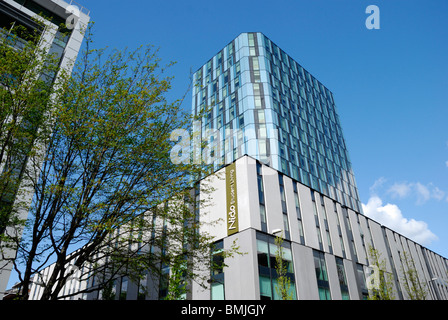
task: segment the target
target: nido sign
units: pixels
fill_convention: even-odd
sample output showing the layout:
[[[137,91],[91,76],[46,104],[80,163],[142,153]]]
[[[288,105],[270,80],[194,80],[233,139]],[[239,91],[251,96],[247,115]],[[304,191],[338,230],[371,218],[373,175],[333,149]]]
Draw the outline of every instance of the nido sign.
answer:
[[[235,162],[226,167],[226,184],[227,216],[227,228],[228,236],[238,232],[238,220],[237,197],[236,172]]]

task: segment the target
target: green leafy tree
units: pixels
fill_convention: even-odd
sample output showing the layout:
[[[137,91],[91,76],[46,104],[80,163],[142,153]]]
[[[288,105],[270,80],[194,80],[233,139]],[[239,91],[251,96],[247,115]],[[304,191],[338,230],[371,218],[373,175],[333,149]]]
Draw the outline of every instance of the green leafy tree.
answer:
[[[169,103],[165,97],[171,86],[172,78],[166,75],[166,67],[161,66],[156,50],[151,46],[143,46],[132,51],[124,50],[92,49],[92,40],[87,32],[85,51],[81,54],[70,78],[61,87],[51,109],[43,143],[45,149],[39,154],[40,160],[33,162],[27,173],[34,195],[23,237],[15,238],[18,249],[15,265],[23,288],[22,299],[27,299],[32,277],[42,278],[43,300],[63,298],[74,294],[62,295],[62,289],[69,279],[76,275],[81,282],[95,280],[95,286],[81,291],[86,293],[101,289],[119,275],[127,275],[131,281],[138,281],[146,271],[161,276],[161,265],[179,266],[174,258],[180,255],[189,257],[189,264],[196,266],[180,274],[187,279],[200,281],[198,269],[208,267],[211,237],[200,230],[202,223],[194,207],[204,205],[186,195],[197,187],[203,196],[211,190],[203,183],[194,186],[191,178],[204,176],[205,165],[173,164],[170,158],[170,151],[173,146],[170,135],[173,130],[181,128],[189,129],[191,118],[182,111],[181,100]],[[46,278],[40,277],[43,268],[47,266],[49,261],[54,261],[50,274]]]
[[[282,245],[284,241],[282,235],[275,238],[275,243],[277,247],[276,256],[275,255],[276,263],[275,268],[277,275],[277,285],[274,287],[279,297],[283,300],[293,300],[293,294],[292,289],[291,280],[288,275],[288,263],[285,259],[283,246]]]
[[[102,294],[102,300],[115,300],[116,292],[115,293],[114,283],[113,281],[109,281],[103,285]]]
[[[401,281],[405,290],[408,295],[409,299],[414,300],[426,300],[427,295],[428,297],[427,284],[425,283],[421,283],[419,279],[418,274],[414,262],[410,256],[406,251],[401,254],[401,259],[404,264],[401,269],[403,275]]]
[[[62,93],[62,85],[68,78],[67,69],[59,69],[59,58],[48,53],[49,45],[44,39],[40,39],[40,32],[32,31],[23,26],[17,24],[9,29],[0,29],[0,246],[1,260],[0,269],[14,260],[17,247],[15,239],[19,239],[25,222],[24,217],[31,203],[30,196],[33,192],[30,179],[30,167],[39,161],[51,129],[51,114],[53,103]]]
[[[370,281],[369,300],[394,300],[394,279],[391,273],[387,272],[386,265],[386,260],[381,257],[381,253],[376,249],[372,246],[369,246],[369,256],[370,266],[373,271],[369,278]]]
[[[168,278],[168,283],[167,294],[164,300],[176,300],[185,299],[186,295],[188,291],[187,286],[188,284],[186,280],[186,273],[188,272],[187,268],[188,258],[182,257],[175,257],[174,262],[171,266],[170,271],[170,275]]]
[[[166,248],[161,256],[161,261],[167,266],[169,266],[169,271],[164,279],[166,281],[167,293],[164,300],[178,300],[185,299],[191,291],[191,286],[193,282],[208,290],[210,282],[215,280],[210,276],[217,273],[222,273],[225,267],[227,267],[226,260],[232,258],[236,255],[243,255],[246,253],[241,252],[236,240],[233,241],[229,248],[217,250],[214,242],[214,237],[203,231],[199,231],[200,227],[208,226],[219,223],[220,220],[208,222],[200,222],[198,217],[195,213],[198,207],[203,209],[212,204],[211,199],[207,198],[206,194],[214,190],[210,187],[202,187],[202,192],[203,199],[199,201],[193,197],[195,192],[184,194],[184,201],[190,205],[184,206],[179,211],[179,206],[172,206],[173,210],[170,214],[171,217],[176,216],[175,220],[170,222],[170,227],[165,230],[167,234],[166,238],[169,242],[169,246],[165,243],[159,245],[160,248]],[[160,237],[162,242],[166,241],[164,237]]]

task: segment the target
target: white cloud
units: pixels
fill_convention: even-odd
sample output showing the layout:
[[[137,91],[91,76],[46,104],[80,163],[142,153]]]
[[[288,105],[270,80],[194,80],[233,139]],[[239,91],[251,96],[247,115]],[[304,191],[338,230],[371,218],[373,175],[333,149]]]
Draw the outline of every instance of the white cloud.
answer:
[[[431,198],[431,193],[428,188],[420,183],[417,183],[414,185],[417,196],[417,203],[421,204],[427,201]]]
[[[445,194],[445,192],[441,190],[437,187],[434,187],[432,193],[432,197],[440,201],[441,200],[444,198]]]
[[[362,204],[364,214],[370,218],[399,233],[423,245],[427,245],[438,238],[438,237],[429,230],[427,224],[423,221],[418,221],[414,219],[406,219],[397,205],[389,203],[383,206],[382,200],[378,196],[374,195],[370,197],[370,198],[367,204]]]
[[[370,193],[372,194],[376,194],[377,189],[383,186],[386,181],[388,181],[383,177],[381,177],[375,181],[373,185],[369,188]]]
[[[432,183],[425,185],[419,182],[413,183],[406,183],[396,183],[388,189],[388,193],[392,195],[392,197],[402,199],[411,196],[416,199],[416,203],[420,205],[423,204],[431,199],[442,200],[445,196],[445,192],[440,189],[432,184]]]
[[[389,193],[391,193],[393,197],[396,197],[403,198],[409,195],[411,191],[411,185],[406,183],[396,183],[389,188]]]
[[[448,161],[445,162],[445,163],[448,168]]]

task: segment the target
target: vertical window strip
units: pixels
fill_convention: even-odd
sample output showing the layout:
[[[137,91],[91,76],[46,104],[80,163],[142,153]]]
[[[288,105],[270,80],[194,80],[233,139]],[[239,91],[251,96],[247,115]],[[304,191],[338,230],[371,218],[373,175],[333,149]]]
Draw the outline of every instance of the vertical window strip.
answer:
[[[259,205],[261,224],[261,229],[263,232],[267,232],[267,223],[265,205],[264,191],[264,187],[261,164],[257,162],[256,166],[257,172],[257,181],[259,200]]]

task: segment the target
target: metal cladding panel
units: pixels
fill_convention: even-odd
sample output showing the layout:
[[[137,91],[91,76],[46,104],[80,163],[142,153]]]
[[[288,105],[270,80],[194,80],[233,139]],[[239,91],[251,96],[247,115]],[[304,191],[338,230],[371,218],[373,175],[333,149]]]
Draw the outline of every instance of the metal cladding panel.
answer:
[[[298,184],[298,192],[301,205],[302,215],[302,220],[304,232],[305,242],[306,245],[319,250],[319,245],[318,240],[315,220],[312,206],[313,204],[311,199],[310,190],[309,188],[301,184]]]
[[[342,257],[343,255],[340,241],[338,229],[337,225],[338,221],[337,212],[334,211],[334,205],[332,200],[324,196],[324,200],[326,209],[327,218],[330,234],[332,245],[333,250],[333,254]]]
[[[349,209],[348,210],[349,216],[354,242],[356,249],[358,260],[361,263],[366,264],[367,258],[366,250],[368,250],[368,248],[364,248],[362,244],[361,233],[364,231],[359,227],[361,226],[357,223],[357,219],[356,215],[357,215],[353,210]]]
[[[335,256],[330,254],[325,253],[325,258],[327,269],[329,282],[331,295],[332,300],[341,300],[342,298],[339,281],[339,278],[337,269],[336,265]]]
[[[227,220],[226,217],[226,189],[225,170],[221,170],[215,175],[210,176],[204,179],[201,183],[206,190],[210,186],[213,191],[209,194],[201,194],[200,198],[203,205],[200,211],[201,219],[208,223],[201,225],[202,231],[207,232],[214,236],[216,240],[222,239],[227,236],[226,227]]]
[[[236,178],[238,194],[238,206],[240,230],[251,228],[261,230],[261,224],[258,194],[256,168],[256,162],[253,158],[247,157],[242,157],[236,161]]]
[[[345,221],[344,212],[342,208],[340,203],[336,203],[337,216],[339,220],[344,246],[346,257],[347,259],[352,260],[353,258],[351,254],[349,239],[348,238],[346,225]]]
[[[313,252],[312,248],[311,248],[294,243],[292,243],[292,248],[294,263],[294,267],[296,280],[296,284],[298,299],[303,300],[319,300],[319,296],[318,292],[316,275],[314,263]]]
[[[239,247],[239,251],[246,254],[240,255],[235,255],[231,258],[226,260],[227,267],[224,268],[225,278],[225,296],[226,300],[252,300],[259,299],[260,295],[258,269],[256,239],[255,229],[247,229],[224,239],[224,248],[229,249],[235,240]]]
[[[388,244],[386,242],[384,235],[383,227],[379,224],[371,220],[369,220],[369,224],[371,232],[373,238],[374,248],[381,254],[381,258],[386,260],[386,267],[388,272],[392,272],[392,269],[389,257],[387,248]]]
[[[285,190],[287,207],[289,227],[291,240],[292,241],[300,243],[299,229],[297,217],[293,186],[292,184],[297,182],[292,181],[289,177],[284,176],[284,186]]]
[[[267,219],[268,233],[272,233],[272,230],[279,229],[284,230],[282,210],[281,204],[280,191],[278,176],[278,172],[275,170],[264,165],[262,169],[263,175],[264,187],[264,191],[266,206],[266,213]]]
[[[358,287],[356,270],[354,269],[354,265],[351,261],[343,259],[344,265],[344,267],[346,274],[347,283],[350,297],[351,300],[358,300],[360,296],[360,293]]]

